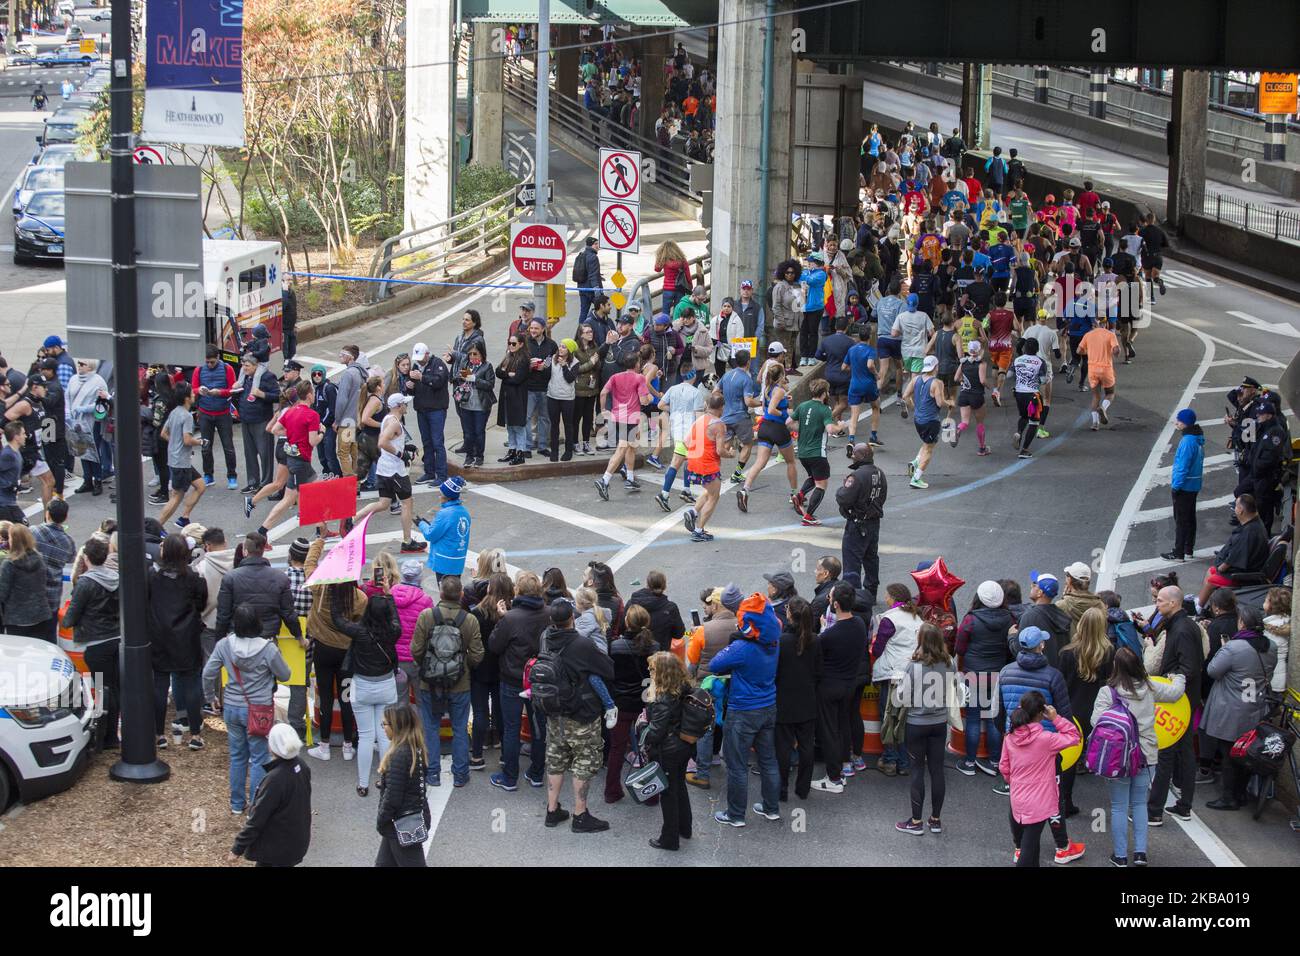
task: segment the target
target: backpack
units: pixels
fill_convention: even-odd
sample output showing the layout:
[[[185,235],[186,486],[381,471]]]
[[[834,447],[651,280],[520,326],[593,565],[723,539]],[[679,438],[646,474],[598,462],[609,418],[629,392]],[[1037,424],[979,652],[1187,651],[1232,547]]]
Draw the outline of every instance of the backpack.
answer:
[[[564,666],[561,659],[563,652],[553,653],[544,639],[542,647],[537,657],[530,664],[528,675],[533,705],[548,717],[556,717],[572,713],[578,704],[579,694],[577,683],[570,669]]]
[[[713,699],[709,692],[701,688],[695,688],[683,698],[682,712],[679,733],[680,739],[689,744],[694,744],[712,728],[716,717]]]
[[[1117,648],[1126,648],[1130,650],[1140,658],[1143,654],[1143,645],[1135,624],[1128,619],[1114,624],[1114,642]]]
[[[1272,778],[1277,774],[1296,739],[1296,734],[1288,728],[1264,721],[1240,736],[1234,743],[1230,751],[1230,758],[1245,762],[1249,772]]]
[[[1084,759],[1089,771],[1101,777],[1110,779],[1135,776],[1146,764],[1140,745],[1140,740],[1135,718],[1118,692],[1112,689],[1112,704],[1099,718],[1088,738]]]
[[[460,610],[453,621],[446,621],[439,608],[435,606],[431,610],[434,624],[429,634],[424,654],[419,666],[419,677],[436,693],[447,693],[465,674],[465,658],[460,628],[468,614],[464,609]]]
[[[575,256],[571,276],[573,282],[579,286],[584,286],[587,279],[585,264],[585,251]]]

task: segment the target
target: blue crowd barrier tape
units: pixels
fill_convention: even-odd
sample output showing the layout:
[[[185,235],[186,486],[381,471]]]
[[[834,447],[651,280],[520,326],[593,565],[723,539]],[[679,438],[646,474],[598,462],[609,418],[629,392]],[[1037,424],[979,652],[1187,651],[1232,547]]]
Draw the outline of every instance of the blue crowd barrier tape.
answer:
[[[331,274],[311,272],[288,271],[282,275],[305,278],[374,283],[389,283],[474,289],[493,289],[531,291],[533,286],[529,284],[483,283],[440,281]],[[569,286],[565,286],[565,290],[571,292],[605,292],[603,288]]]

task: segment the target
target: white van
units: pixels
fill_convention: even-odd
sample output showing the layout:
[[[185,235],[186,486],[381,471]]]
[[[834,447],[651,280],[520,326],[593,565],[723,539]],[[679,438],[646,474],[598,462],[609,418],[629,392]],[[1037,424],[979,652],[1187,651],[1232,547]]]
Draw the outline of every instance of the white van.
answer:
[[[203,276],[208,326],[206,333],[207,341],[217,343],[222,350],[224,360],[235,365],[256,324],[265,324],[270,334],[272,351],[282,348],[282,279],[280,272],[283,253],[279,242],[271,241],[222,240],[203,238]]]
[[[0,812],[16,801],[29,802],[70,788],[88,764],[96,715],[93,685],[89,675],[79,674],[69,656],[53,644],[37,638],[0,634]]]

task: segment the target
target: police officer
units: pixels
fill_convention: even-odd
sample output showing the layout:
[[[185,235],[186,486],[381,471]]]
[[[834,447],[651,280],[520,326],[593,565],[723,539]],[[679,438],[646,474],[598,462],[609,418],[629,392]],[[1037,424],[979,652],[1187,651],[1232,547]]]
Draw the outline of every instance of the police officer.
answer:
[[[875,603],[879,582],[879,562],[878,549],[880,524],[887,495],[887,483],[884,473],[873,464],[873,448],[867,442],[853,445],[850,472],[836,493],[836,500],[840,513],[846,520],[842,541],[842,563],[844,575],[860,575],[863,589]]]
[[[1261,397],[1250,411],[1255,420],[1255,437],[1247,464],[1248,474],[1238,486],[1237,493],[1249,493],[1255,496],[1261,520],[1271,537],[1274,514],[1281,502],[1281,488],[1285,466],[1291,459],[1290,438],[1284,425],[1278,420],[1273,402]]]

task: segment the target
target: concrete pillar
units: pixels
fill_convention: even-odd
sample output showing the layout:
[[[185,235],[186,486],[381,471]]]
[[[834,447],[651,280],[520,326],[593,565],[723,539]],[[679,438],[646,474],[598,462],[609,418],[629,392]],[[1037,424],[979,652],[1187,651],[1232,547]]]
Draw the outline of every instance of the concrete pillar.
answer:
[[[963,80],[960,110],[960,125],[962,136],[969,150],[984,150],[990,148],[992,80],[991,68],[985,64],[965,64],[963,68]]]
[[[1185,213],[1201,213],[1206,180],[1207,110],[1208,104],[1209,76],[1206,72],[1177,69],[1174,74],[1170,125],[1168,139],[1170,156],[1168,166],[1167,219],[1177,230]]]
[[[1049,68],[1044,66],[1039,66],[1034,68],[1035,90],[1035,102],[1045,104],[1048,102],[1049,78],[1050,74]]]
[[[664,78],[665,64],[671,58],[673,51],[672,36],[667,33],[635,39],[640,48],[641,72],[641,95],[637,133],[652,141],[655,137],[655,123],[659,116],[668,86]]]
[[[1105,71],[1093,71],[1090,75],[1089,89],[1090,93],[1090,107],[1089,112],[1091,117],[1104,120],[1106,116],[1106,106],[1108,75]]]
[[[473,128],[472,162],[481,165],[500,165],[503,161],[504,89],[503,77],[504,51],[493,49],[493,31],[498,28],[494,24],[476,23],[471,50],[474,71]]]
[[[580,47],[579,29],[576,23],[556,26],[558,48],[553,55],[556,73],[555,86],[556,93],[565,100],[571,103],[578,97]]]
[[[451,216],[453,185],[453,164],[458,160],[454,136],[455,54],[452,37],[454,5],[442,0],[408,0],[406,28],[406,123],[404,169],[404,230],[427,226]],[[434,67],[412,68],[431,63],[450,65]]]
[[[1264,153],[1264,160],[1283,162],[1286,158],[1287,115],[1264,115],[1266,138]]]
[[[717,120],[711,246],[711,303],[716,315],[723,297],[738,294],[740,279],[752,279],[760,296],[776,263],[788,256],[790,224],[790,194],[794,61],[789,38],[793,23],[794,0],[778,0],[772,27],[775,31],[773,74],[771,141],[766,160],[770,167],[768,217],[768,262],[759,262],[759,191],[764,157],[760,154],[763,92],[762,78],[766,0],[721,0],[719,10]]]

